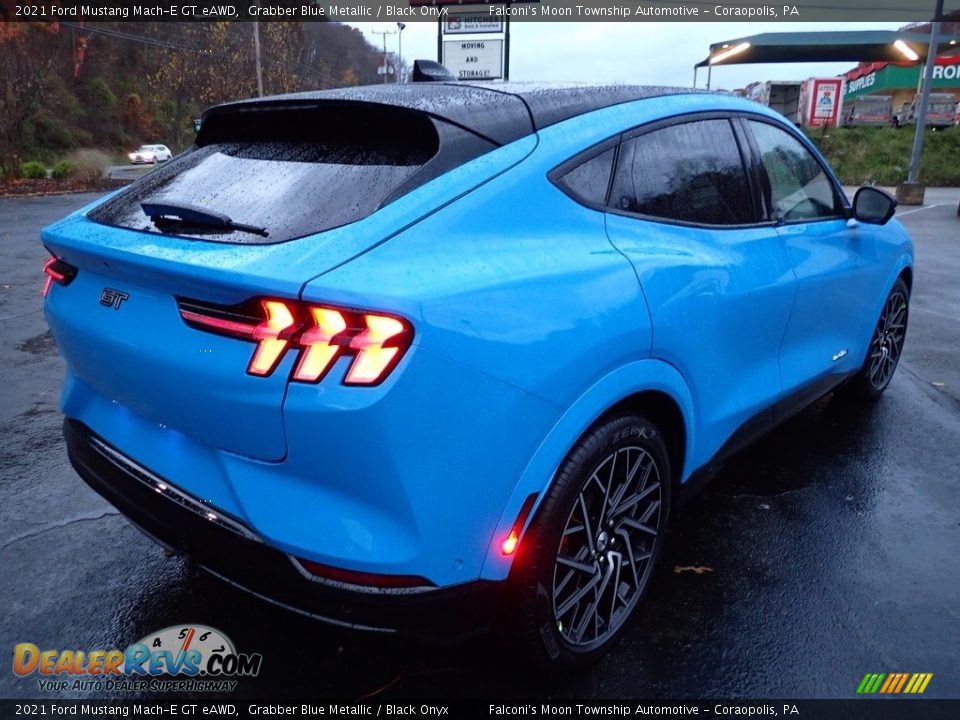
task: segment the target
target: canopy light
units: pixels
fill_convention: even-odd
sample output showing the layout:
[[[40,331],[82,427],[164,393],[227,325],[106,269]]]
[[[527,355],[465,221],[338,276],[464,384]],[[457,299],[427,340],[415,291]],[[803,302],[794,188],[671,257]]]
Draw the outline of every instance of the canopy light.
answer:
[[[893,44],[896,49],[907,59],[912,62],[919,60],[919,55],[908,45],[902,39],[897,39]]]
[[[716,64],[741,53],[748,49],[752,45],[748,42],[742,42],[719,53],[710,58],[710,64]]]

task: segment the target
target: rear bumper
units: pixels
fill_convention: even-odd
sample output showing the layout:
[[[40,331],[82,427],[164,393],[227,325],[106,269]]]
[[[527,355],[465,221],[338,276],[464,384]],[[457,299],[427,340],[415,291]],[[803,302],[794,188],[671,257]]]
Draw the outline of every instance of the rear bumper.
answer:
[[[188,555],[202,567],[226,582],[271,603],[324,622],[355,629],[412,635],[434,641],[456,641],[482,632],[492,626],[506,583],[480,580],[443,588],[412,588],[396,589],[365,588],[310,576],[290,556],[267,543],[243,523],[183,491],[122,454],[77,420],[64,420],[64,432],[69,458],[79,475],[138,528],[164,547]]]

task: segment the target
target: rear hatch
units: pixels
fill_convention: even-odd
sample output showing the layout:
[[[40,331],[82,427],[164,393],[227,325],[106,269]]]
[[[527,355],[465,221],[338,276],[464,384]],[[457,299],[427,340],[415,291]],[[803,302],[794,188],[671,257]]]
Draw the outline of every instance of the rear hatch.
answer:
[[[297,298],[305,282],[356,256],[522,159],[487,138],[421,110],[357,101],[283,100],[221,107],[207,114],[195,147],[102,202],[45,229],[41,236],[49,251],[77,272],[68,285],[53,284],[45,302],[48,321],[72,376],[103,396],[146,419],[185,433],[201,443],[257,459],[278,461],[286,454],[281,405],[294,359],[289,352],[266,378],[246,372],[257,341],[211,333],[188,324],[184,312],[206,313],[225,322],[248,321],[264,308],[257,298]],[[437,179],[455,167],[462,171]]]

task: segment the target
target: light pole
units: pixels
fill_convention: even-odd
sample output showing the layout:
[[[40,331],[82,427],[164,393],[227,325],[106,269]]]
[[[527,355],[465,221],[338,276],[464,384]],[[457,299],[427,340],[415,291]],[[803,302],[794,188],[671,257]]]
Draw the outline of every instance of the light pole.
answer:
[[[403,66],[402,51],[402,33],[406,26],[405,23],[398,22],[396,23],[398,30],[398,57],[396,77],[396,81],[398,84],[402,82],[401,75]]]
[[[918,184],[920,163],[927,118],[930,94],[941,25],[941,19],[943,12],[943,0],[937,0],[934,17],[929,38],[926,62],[922,72],[922,85],[917,115],[916,128],[909,169],[907,184],[912,185]],[[922,195],[918,204],[922,204]]]

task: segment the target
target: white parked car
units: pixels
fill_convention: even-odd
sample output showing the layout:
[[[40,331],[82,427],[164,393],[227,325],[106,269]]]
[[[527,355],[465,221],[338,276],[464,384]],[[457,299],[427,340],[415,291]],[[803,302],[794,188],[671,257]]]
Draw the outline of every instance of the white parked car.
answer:
[[[165,145],[159,144],[153,145],[142,145],[136,150],[128,154],[131,163],[135,164],[164,162],[172,159],[172,152]]]

